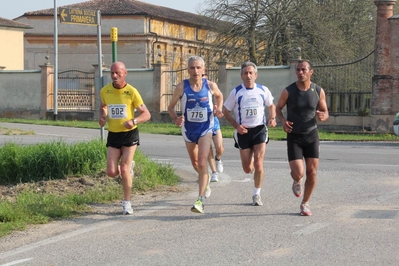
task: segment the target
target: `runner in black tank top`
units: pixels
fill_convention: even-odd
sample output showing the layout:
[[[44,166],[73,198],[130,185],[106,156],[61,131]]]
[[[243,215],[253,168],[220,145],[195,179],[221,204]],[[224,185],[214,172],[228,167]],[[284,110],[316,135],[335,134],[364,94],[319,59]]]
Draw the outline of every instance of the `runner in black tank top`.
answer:
[[[287,134],[287,144],[288,158],[291,171],[291,176],[294,181],[292,187],[292,191],[296,197],[302,197],[302,181],[305,171],[303,160],[305,160],[306,168],[306,178],[303,198],[300,207],[300,214],[307,216],[312,215],[309,206],[309,201],[316,183],[316,177],[319,160],[319,139],[316,121],[316,117],[321,121],[325,121],[329,118],[327,106],[325,99],[325,93],[323,89],[312,82],[310,79],[313,73],[313,69],[311,63],[306,60],[300,60],[296,66],[297,81],[282,91],[276,109],[276,113],[282,125],[283,129]],[[285,106],[287,106],[287,118],[285,118],[282,111]]]

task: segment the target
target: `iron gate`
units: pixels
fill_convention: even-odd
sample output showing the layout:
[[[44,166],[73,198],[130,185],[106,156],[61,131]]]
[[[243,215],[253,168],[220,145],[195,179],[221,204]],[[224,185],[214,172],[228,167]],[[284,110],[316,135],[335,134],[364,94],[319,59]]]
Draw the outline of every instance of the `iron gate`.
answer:
[[[165,106],[165,110],[161,110],[161,112],[167,112],[167,107],[173,96],[176,86],[183,80],[189,78],[189,74],[187,72],[187,68],[183,69],[174,71],[165,71],[161,74],[165,76],[166,84],[164,84],[165,88],[165,93],[161,95],[161,102],[164,104],[161,106]],[[217,83],[218,79],[218,70],[206,70],[207,78],[212,81]],[[176,112],[180,112],[181,110],[180,102],[178,102],[175,108]]]
[[[58,73],[57,109],[61,111],[95,111],[95,93],[94,72],[88,72],[77,70],[67,70]],[[55,94],[52,94],[52,102]],[[54,103],[51,104],[54,106]]]
[[[325,90],[328,109],[331,115],[356,115],[365,116],[369,114],[372,94],[372,78],[374,74],[374,60],[371,55],[375,52],[373,51],[363,58],[353,62],[341,64],[319,65],[312,66],[315,70],[311,79]]]

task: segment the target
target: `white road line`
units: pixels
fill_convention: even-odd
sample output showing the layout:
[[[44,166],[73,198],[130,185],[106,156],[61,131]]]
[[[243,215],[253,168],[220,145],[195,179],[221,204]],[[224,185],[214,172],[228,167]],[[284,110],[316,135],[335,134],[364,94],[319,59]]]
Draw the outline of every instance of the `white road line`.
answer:
[[[24,263],[24,262],[32,260],[34,258],[30,258],[26,259],[23,259],[15,261],[0,265],[1,266],[10,266],[20,264],[20,263]]]
[[[399,164],[395,165],[391,165],[379,164],[355,164],[358,166],[365,166],[380,167],[399,167]]]
[[[92,231],[98,230],[102,228],[107,227],[113,226],[118,223],[122,221],[119,220],[113,220],[115,221],[110,221],[94,224],[93,226],[87,227],[70,232],[45,239],[41,241],[30,244],[23,246],[17,248],[3,253],[0,253],[0,259],[4,259],[8,257],[16,255],[20,253],[26,252],[43,246],[58,242],[73,237]]]
[[[293,234],[298,235],[308,235],[317,231],[321,229],[330,225],[332,223],[314,223],[293,233]]]
[[[250,178],[246,178],[242,180],[232,180],[235,182],[250,182],[253,180]]]
[[[100,230],[100,229],[114,226],[122,222],[127,219],[134,219],[138,217],[170,207],[169,205],[161,205],[159,206],[154,206],[147,210],[142,211],[139,213],[133,215],[135,216],[124,216],[120,215],[120,216],[111,217],[104,221],[69,232],[51,237],[47,239],[42,240],[38,242],[33,243],[18,247],[18,248],[1,253],[0,254],[0,259],[4,259],[8,257],[17,255],[18,254],[30,251],[34,249],[71,238],[77,236],[93,231]]]

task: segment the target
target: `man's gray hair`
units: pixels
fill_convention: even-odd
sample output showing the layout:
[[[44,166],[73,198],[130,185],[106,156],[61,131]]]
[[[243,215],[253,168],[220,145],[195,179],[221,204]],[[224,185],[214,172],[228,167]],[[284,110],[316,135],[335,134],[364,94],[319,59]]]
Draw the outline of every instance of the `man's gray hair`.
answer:
[[[257,67],[253,62],[249,62],[248,60],[248,62],[244,62],[241,67],[241,74],[243,74],[243,69],[246,67],[252,66],[254,69],[254,73],[257,73]]]
[[[202,62],[202,66],[205,67],[205,63],[202,57],[198,56],[191,56],[190,58],[189,56],[188,63],[187,62],[188,66],[192,61],[200,61]]]

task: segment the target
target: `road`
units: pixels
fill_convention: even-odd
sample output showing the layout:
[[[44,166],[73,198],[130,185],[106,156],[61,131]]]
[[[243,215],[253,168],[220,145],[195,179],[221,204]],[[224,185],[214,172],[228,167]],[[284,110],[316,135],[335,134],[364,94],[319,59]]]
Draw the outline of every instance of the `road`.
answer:
[[[261,194],[265,206],[251,206],[253,187],[252,176],[244,173],[241,168],[238,151],[234,148],[232,139],[224,139],[225,149],[223,160],[225,171],[220,176],[220,182],[211,184],[212,194],[206,202],[204,215],[189,212],[197,196],[196,176],[190,164],[182,138],[177,136],[141,134],[141,149],[148,157],[163,163],[171,163],[182,176],[182,184],[191,188],[188,192],[173,194],[148,203],[135,204],[134,197],[132,202],[135,213],[130,216],[121,216],[118,211],[56,222],[33,229],[35,237],[22,238],[31,231],[0,239],[0,265],[308,265],[398,265],[399,257],[399,176],[398,143],[361,143],[321,142],[321,158],[318,176],[318,183],[311,201],[312,217],[303,217],[299,215],[300,200],[292,195],[285,141],[271,141],[267,147],[265,162],[265,180]],[[16,127],[37,132],[35,136],[1,136],[0,145],[7,141],[27,144],[61,138],[67,141],[84,141],[101,136],[98,130],[93,130],[0,123],[0,127]],[[10,244],[20,238],[28,239],[17,246]],[[47,228],[58,228],[56,234]]]

